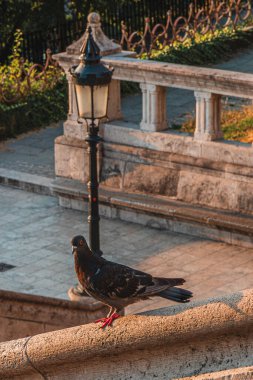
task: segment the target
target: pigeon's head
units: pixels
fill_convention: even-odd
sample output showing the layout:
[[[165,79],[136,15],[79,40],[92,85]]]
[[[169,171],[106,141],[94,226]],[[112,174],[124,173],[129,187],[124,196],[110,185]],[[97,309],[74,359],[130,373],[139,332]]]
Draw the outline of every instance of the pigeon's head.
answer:
[[[87,243],[85,239],[82,235],[78,235],[74,237],[73,238],[71,242],[72,246],[72,252],[73,254],[75,250],[79,248],[88,248],[88,247]]]

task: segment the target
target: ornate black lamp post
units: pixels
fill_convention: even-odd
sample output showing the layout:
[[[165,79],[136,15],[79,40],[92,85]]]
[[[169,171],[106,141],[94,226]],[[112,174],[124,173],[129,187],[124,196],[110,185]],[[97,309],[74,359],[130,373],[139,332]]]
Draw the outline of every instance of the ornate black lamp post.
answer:
[[[99,123],[100,119],[105,118],[107,113],[109,83],[111,82],[112,74],[113,71],[100,62],[101,57],[99,48],[95,42],[92,35],[91,27],[89,27],[87,38],[81,48],[80,65],[71,67],[70,72],[72,74],[76,96],[79,118],[79,120],[85,120],[87,124],[87,135],[85,140],[88,144],[89,162],[89,179],[87,184],[89,193],[89,209],[88,213],[89,231],[89,242],[91,250],[96,253],[101,255],[99,233],[99,213],[98,190],[97,167],[97,144],[103,140],[98,134],[99,130]]]

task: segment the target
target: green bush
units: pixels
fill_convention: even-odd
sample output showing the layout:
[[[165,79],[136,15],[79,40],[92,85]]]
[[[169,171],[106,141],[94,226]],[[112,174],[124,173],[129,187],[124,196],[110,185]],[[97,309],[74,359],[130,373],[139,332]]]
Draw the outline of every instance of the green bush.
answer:
[[[45,72],[40,65],[34,65],[26,61],[23,62],[21,56],[21,48],[22,34],[18,30],[15,35],[15,41],[12,54],[9,58],[9,64],[0,66],[0,133],[0,139],[3,139],[16,136],[16,135],[66,118],[67,110],[67,85],[65,76],[59,67],[49,66]]]
[[[48,89],[39,93],[28,95],[24,102],[19,102],[18,104],[8,105],[0,104],[0,140],[12,137],[30,130],[49,125],[50,123],[65,119],[66,119],[67,109],[67,95],[66,97],[67,87],[65,81],[56,83],[58,84],[52,89]]]

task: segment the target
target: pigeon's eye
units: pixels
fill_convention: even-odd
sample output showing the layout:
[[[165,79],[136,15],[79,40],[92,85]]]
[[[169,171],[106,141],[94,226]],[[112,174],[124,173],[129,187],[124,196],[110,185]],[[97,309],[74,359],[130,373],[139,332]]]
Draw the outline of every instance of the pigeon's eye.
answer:
[[[84,242],[83,240],[80,240],[79,245],[82,246],[83,246]]]

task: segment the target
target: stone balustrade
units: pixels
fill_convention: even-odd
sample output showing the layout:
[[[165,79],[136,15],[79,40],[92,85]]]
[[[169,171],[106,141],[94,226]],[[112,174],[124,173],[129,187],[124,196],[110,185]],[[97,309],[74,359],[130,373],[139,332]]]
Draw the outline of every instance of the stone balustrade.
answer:
[[[215,69],[173,64],[133,58],[133,52],[122,52],[120,46],[109,40],[101,30],[100,15],[93,13],[88,16],[88,24],[92,27],[93,35],[101,50],[101,54],[104,58],[104,62],[114,67],[113,79],[111,84],[108,111],[108,120],[116,120],[121,118],[120,81],[130,81],[140,83],[142,94],[142,118],[139,129],[148,132],[162,131],[168,129],[168,124],[166,112],[166,88],[170,87],[193,90],[196,100],[196,126],[194,138],[201,141],[222,139],[222,132],[220,127],[221,107],[221,95],[253,99],[253,75]],[[66,72],[69,86],[69,110],[68,119],[65,123],[64,128],[65,135],[70,137],[84,139],[85,130],[77,121],[77,109],[72,80],[69,70],[70,66],[79,62],[79,50],[85,38],[85,34],[81,39],[70,46],[65,53],[61,53],[54,56]]]
[[[253,75],[223,70],[182,65],[165,63],[146,60],[138,60],[128,57],[122,57],[121,59],[111,56],[104,59],[106,63],[114,67],[114,71],[113,78],[117,80],[126,80],[140,83],[143,96],[143,108],[142,121],[140,125],[141,129],[147,131],[160,131],[168,129],[166,111],[166,87],[180,88],[194,91],[196,102],[196,127],[194,138],[198,140],[215,140],[223,138],[220,126],[221,110],[221,96],[235,96],[241,98],[253,99]]]
[[[89,324],[28,337],[22,339],[5,342],[0,344],[0,378],[5,380],[30,379],[87,379],[146,379],[179,379],[183,378],[228,380],[239,379],[244,380],[253,378],[252,356],[253,344],[253,289],[218,298],[195,302],[189,304],[154,310],[141,315],[123,317],[114,322],[113,327],[103,330],[99,328],[97,324]]]

